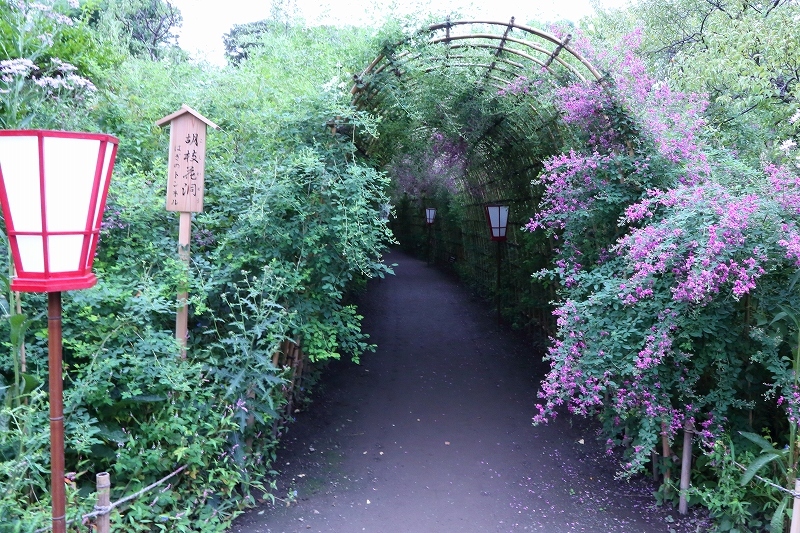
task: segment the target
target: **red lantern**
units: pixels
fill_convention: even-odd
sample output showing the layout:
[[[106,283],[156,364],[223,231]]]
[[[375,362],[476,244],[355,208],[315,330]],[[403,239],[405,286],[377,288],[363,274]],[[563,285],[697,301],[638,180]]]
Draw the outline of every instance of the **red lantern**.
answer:
[[[118,140],[110,135],[38,130],[0,130],[0,198],[16,274],[10,285],[15,292],[48,292],[48,353],[51,467],[52,533],[66,533],[66,502],[64,482],[64,436],[62,358],[61,291],[93,287],[97,281],[92,269],[101,223],[117,149]]]
[[[54,292],[92,287],[97,281],[92,269],[101,223],[117,149],[118,140],[110,135],[38,130],[0,130],[0,197],[16,273],[11,283],[12,290],[26,292]]]

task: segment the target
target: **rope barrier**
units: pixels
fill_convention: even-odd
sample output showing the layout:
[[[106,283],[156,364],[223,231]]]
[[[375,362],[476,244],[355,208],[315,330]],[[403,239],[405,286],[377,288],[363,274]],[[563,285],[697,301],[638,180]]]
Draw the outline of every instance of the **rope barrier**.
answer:
[[[800,498],[800,493],[790,490],[760,476],[754,475],[753,477],[774,488],[790,495],[794,498]],[[744,471],[748,470],[745,466],[735,461],[734,462],[735,465]]]
[[[94,511],[81,516],[80,518],[73,519],[66,522],[67,526],[80,520],[82,522],[86,520],[110,513],[113,509],[138,497],[158,486],[175,476],[187,468],[189,465],[184,465],[166,476],[135,493],[125,497],[107,506],[94,506]],[[52,524],[38,530],[34,533],[43,533],[52,529]]]

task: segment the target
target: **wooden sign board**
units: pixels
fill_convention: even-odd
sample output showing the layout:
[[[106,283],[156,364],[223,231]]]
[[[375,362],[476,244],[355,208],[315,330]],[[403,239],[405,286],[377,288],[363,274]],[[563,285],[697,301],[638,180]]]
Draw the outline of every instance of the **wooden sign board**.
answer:
[[[184,105],[180,110],[159,120],[156,124],[160,126],[170,124],[170,139],[166,207],[167,211],[188,212],[203,212],[206,135],[207,125],[217,129],[216,125],[189,107]]]

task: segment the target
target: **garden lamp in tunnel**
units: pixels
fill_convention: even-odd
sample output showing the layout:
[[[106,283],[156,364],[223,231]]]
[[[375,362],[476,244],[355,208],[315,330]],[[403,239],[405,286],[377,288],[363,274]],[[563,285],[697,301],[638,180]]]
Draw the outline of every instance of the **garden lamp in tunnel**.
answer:
[[[1,130],[0,135],[0,199],[15,273],[9,286],[13,292],[48,292],[48,352],[51,470],[52,532],[59,533],[66,532],[62,356],[61,291],[91,288],[98,281],[92,271],[93,262],[99,239],[100,227],[119,141],[110,135],[44,130]]]
[[[509,206],[505,205],[493,205],[486,205],[486,214],[491,234],[491,239],[494,241],[505,241],[506,237],[508,220]]]
[[[436,209],[434,208],[426,208],[426,222],[428,225],[432,225],[434,223],[436,215]]]
[[[490,204],[485,207],[487,220],[489,225],[491,240],[496,241],[497,245],[496,251],[497,257],[496,296],[496,301],[498,322],[501,322],[501,305],[500,292],[501,270],[501,243],[506,241],[509,207],[508,205]]]
[[[428,235],[428,265],[430,265],[432,261],[433,253],[433,240],[432,227],[434,223],[436,215],[436,209],[431,207],[425,208],[426,219],[426,223]]]

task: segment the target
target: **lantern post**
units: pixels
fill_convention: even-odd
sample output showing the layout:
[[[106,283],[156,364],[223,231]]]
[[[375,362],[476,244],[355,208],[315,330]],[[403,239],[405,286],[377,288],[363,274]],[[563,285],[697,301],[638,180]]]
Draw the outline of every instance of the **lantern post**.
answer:
[[[0,204],[4,216],[15,273],[9,287],[14,292],[48,292],[48,356],[51,465],[52,532],[66,533],[62,352],[61,291],[91,288],[98,281],[92,270],[101,224],[119,140],[109,135],[43,130],[0,130]]]
[[[433,239],[432,228],[435,221],[436,213],[436,209],[431,207],[425,208],[426,218],[426,223],[428,234],[428,265],[430,265],[432,261],[433,253]]]
[[[203,212],[204,192],[205,149],[207,126],[218,130],[218,126],[187,105],[183,105],[179,110],[157,121],[156,125],[160,127],[170,126],[170,145],[167,178],[166,210],[179,212],[179,230],[178,255],[188,270],[190,262],[191,212]],[[176,315],[176,338],[181,347],[181,354],[185,359],[188,333],[188,290],[182,290],[177,295],[178,307]]]
[[[501,243],[506,241],[509,207],[505,205],[491,204],[484,207],[490,231],[491,240],[497,241],[496,254],[497,261],[496,278],[496,302],[498,323],[502,322],[500,292],[501,270]]]

